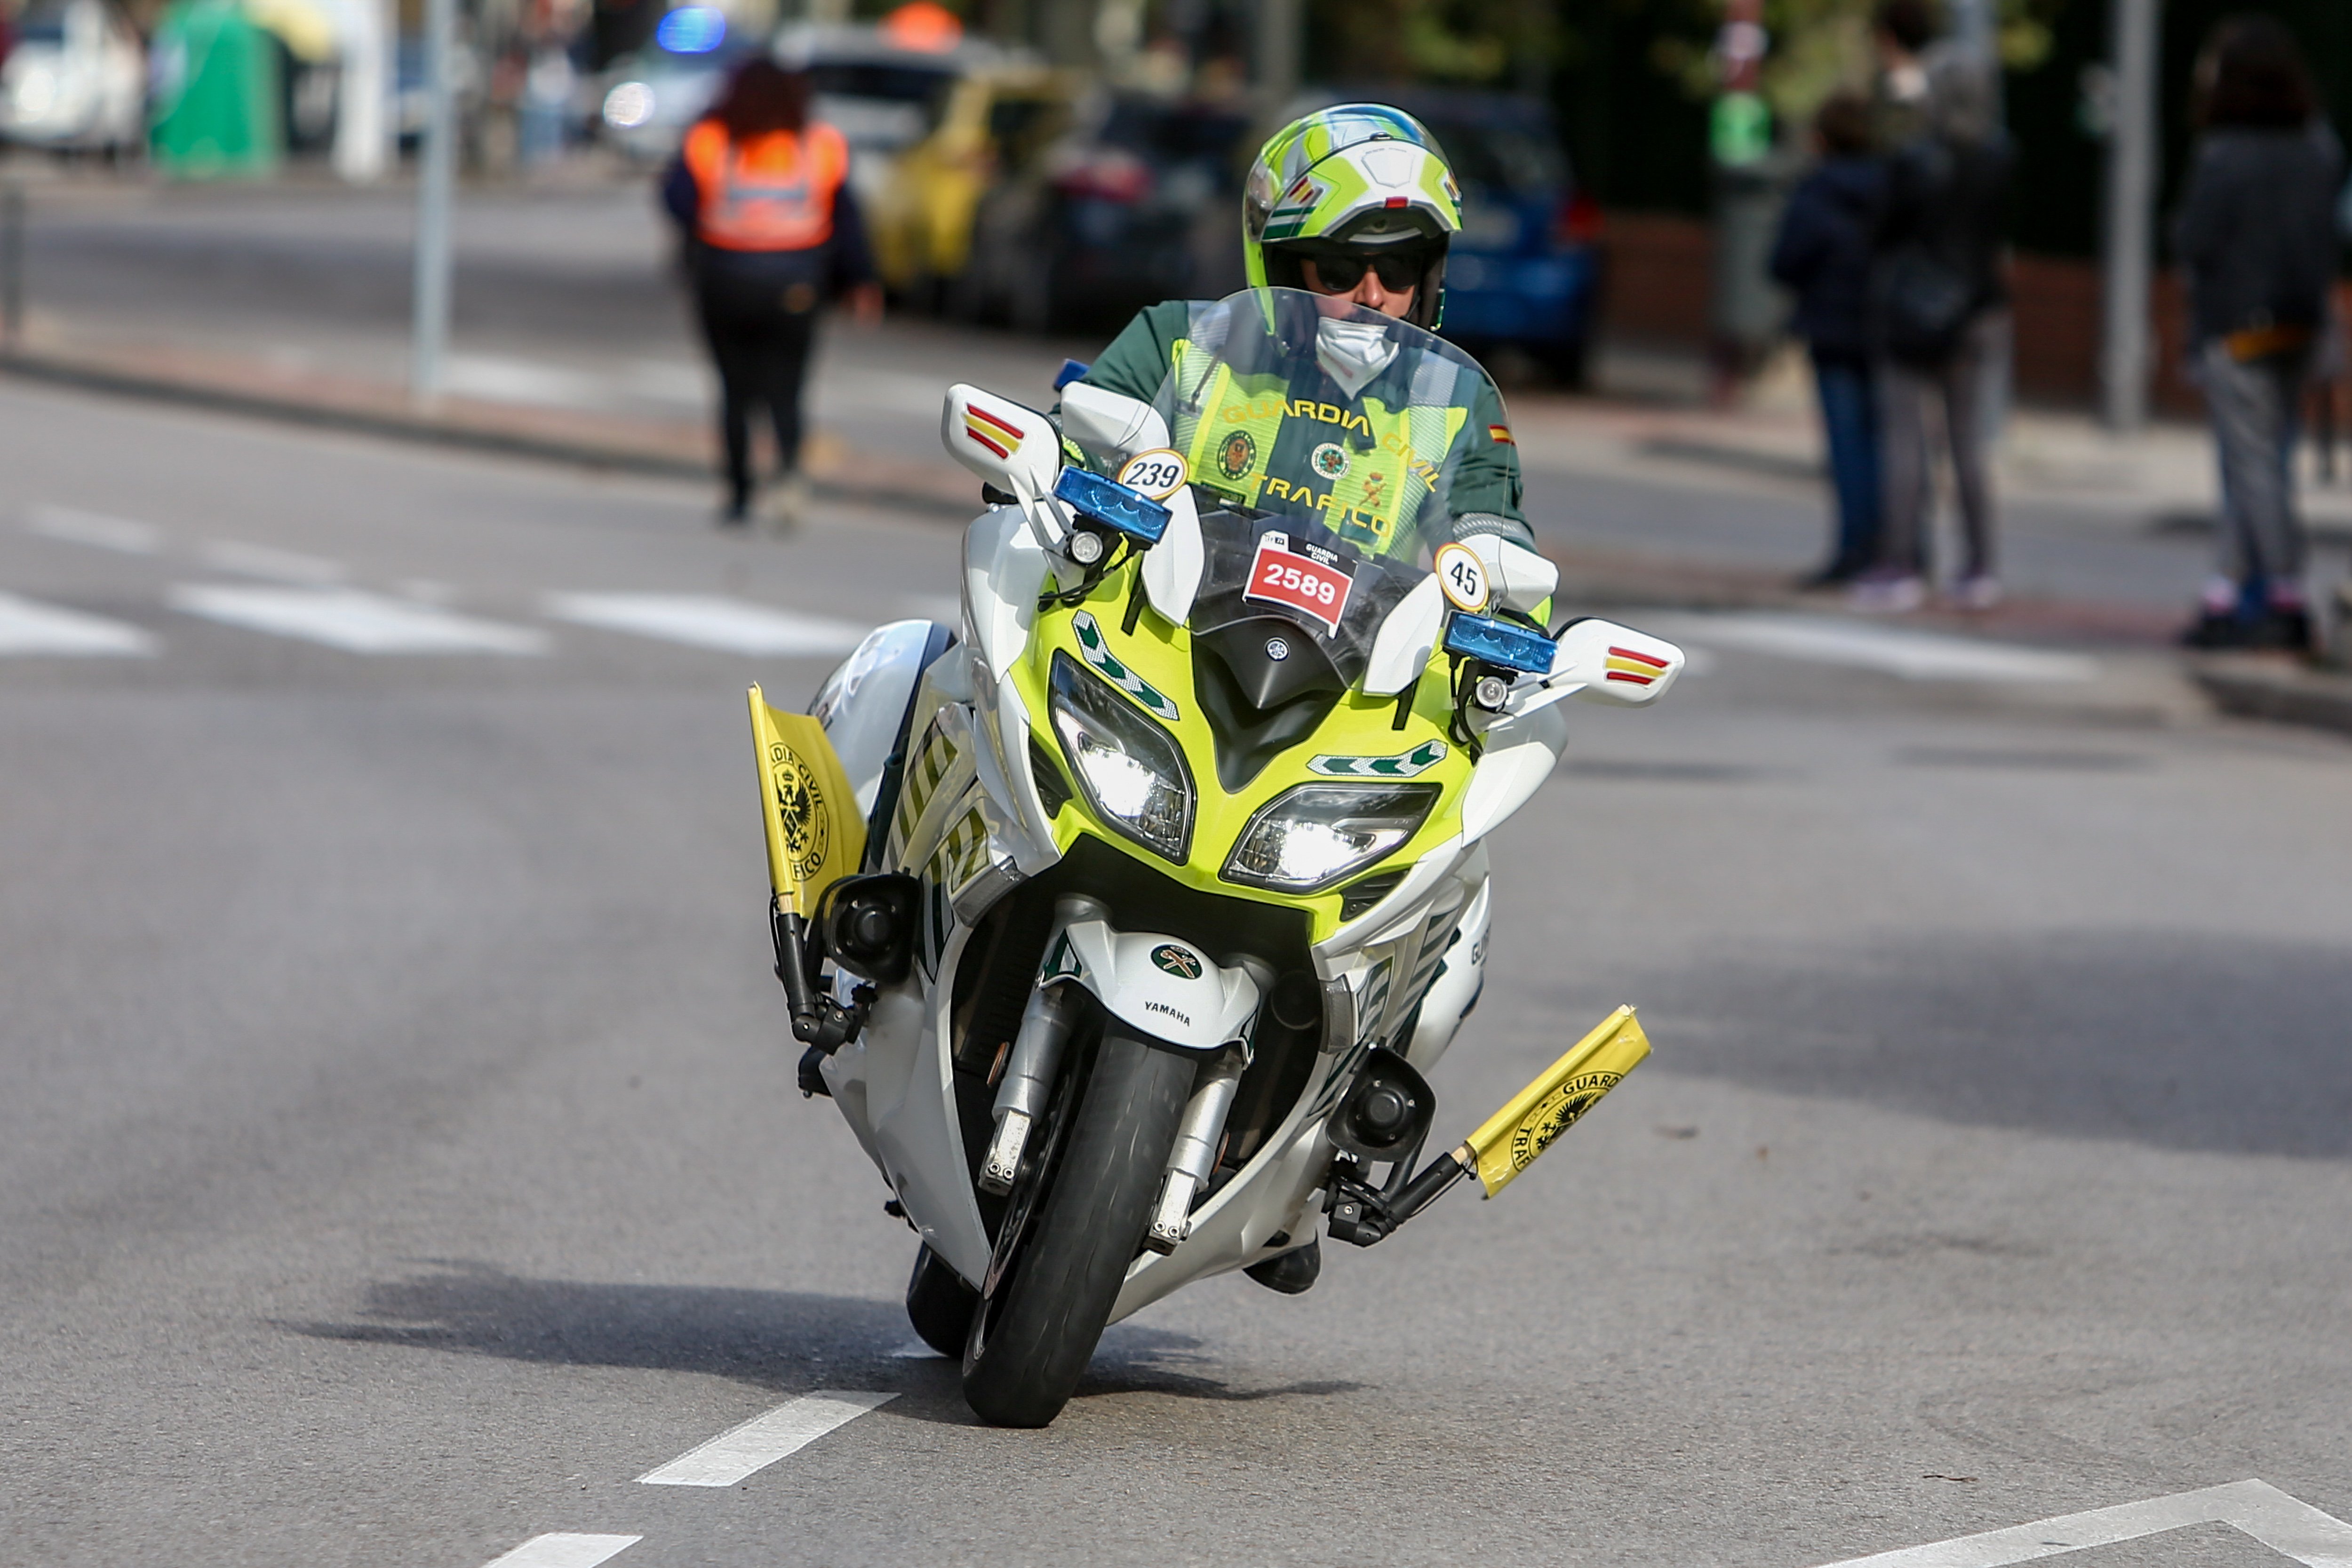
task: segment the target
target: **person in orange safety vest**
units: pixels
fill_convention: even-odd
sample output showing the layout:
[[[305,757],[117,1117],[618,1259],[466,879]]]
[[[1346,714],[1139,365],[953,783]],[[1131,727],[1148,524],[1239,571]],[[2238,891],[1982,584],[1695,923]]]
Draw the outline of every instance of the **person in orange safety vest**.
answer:
[[[739,526],[748,521],[753,492],[749,440],[753,410],[764,404],[774,431],[781,473],[768,507],[778,526],[797,524],[805,507],[805,485],[799,472],[802,392],[820,307],[845,296],[864,320],[879,317],[881,300],[859,212],[846,183],[850,152],[838,130],[808,118],[809,78],[762,57],[740,68],[709,113],[691,128],[663,181],[664,205],[683,231],[700,323],[719,377],[728,491],[721,521]]]

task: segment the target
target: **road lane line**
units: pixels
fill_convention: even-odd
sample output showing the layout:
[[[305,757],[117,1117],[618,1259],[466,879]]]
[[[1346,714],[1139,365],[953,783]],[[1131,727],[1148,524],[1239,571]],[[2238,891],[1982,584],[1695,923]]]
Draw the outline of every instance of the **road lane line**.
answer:
[[[538,1535],[488,1563],[484,1568],[594,1568],[644,1538],[640,1535],[628,1535],[558,1532]]]
[[[2208,1523],[2226,1523],[2307,1568],[2352,1568],[2352,1526],[2259,1479],[2248,1480],[2074,1514],[1830,1564],[1827,1568],[2000,1568]]]
[[[1688,618],[1678,622],[1677,629],[1694,642],[1795,660],[1877,670],[1909,680],[1961,680],[2019,683],[2084,682],[2098,676],[2098,663],[2087,657],[1915,630],[1807,616],[1754,612]]]
[[[153,525],[66,507],[45,505],[31,508],[26,525],[27,531],[55,539],[132,554],[152,554],[161,547],[163,532]]]
[[[544,612],[552,619],[702,648],[745,654],[812,656],[845,653],[859,644],[868,628],[853,622],[784,611],[746,601],[707,595],[562,592],[547,595]]]
[[[546,635],[535,630],[460,615],[433,606],[351,589],[256,588],[214,584],[178,584],[170,591],[167,602],[180,612],[251,631],[317,643],[360,654],[461,653],[535,654],[546,651]]]
[[[152,634],[138,627],[0,591],[0,655],[36,654],[75,656],[113,656],[151,654],[156,643]]]
[[[341,562],[274,547],[225,539],[205,542],[198,552],[205,564],[213,569],[268,580],[323,587],[340,582],[349,575],[349,569]]]
[[[637,1479],[643,1484],[712,1487],[730,1487],[895,1397],[897,1394],[819,1389],[753,1418]]]

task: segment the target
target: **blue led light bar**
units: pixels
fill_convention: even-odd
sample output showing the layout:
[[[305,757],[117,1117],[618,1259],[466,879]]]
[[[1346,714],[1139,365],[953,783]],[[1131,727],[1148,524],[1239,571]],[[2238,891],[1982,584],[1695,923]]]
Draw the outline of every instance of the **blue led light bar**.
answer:
[[[1158,543],[1171,517],[1168,507],[1142,494],[1087,470],[1073,466],[1064,468],[1055,486],[1054,496],[1080,512],[1147,544]]]
[[[1450,618],[1445,632],[1444,650],[1452,654],[1476,658],[1490,665],[1524,674],[1541,674],[1549,673],[1555,650],[1554,643],[1541,632],[1493,618],[1457,612]]]
[[[712,6],[690,5],[668,12],[656,28],[656,41],[662,49],[679,54],[702,54],[717,49],[723,41],[727,31],[724,13]]]

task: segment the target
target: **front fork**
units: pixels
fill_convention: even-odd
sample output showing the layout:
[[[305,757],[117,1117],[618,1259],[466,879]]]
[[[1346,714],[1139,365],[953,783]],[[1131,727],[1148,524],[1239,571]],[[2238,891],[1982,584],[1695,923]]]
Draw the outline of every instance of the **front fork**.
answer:
[[[1029,1140],[1064,1063],[1067,1043],[1089,998],[1084,988],[1072,980],[1057,980],[1033,990],[1007,1057],[992,1110],[994,1127],[975,1183],[982,1192],[1002,1197],[1012,1192]],[[1155,1252],[1169,1254],[1190,1234],[1192,1208],[1213,1173],[1227,1119],[1249,1057],[1245,1044],[1225,1047],[1203,1064],[1181,1121],[1143,1244]],[[1056,905],[1055,934],[1078,922],[1107,919],[1108,911],[1094,900],[1070,895]],[[1272,977],[1266,966],[1254,960],[1243,960],[1263,994]]]

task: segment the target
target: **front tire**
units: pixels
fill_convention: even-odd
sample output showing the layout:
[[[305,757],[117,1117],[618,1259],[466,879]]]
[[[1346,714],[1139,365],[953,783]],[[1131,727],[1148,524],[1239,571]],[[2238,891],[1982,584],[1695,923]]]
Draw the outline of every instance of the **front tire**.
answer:
[[[1031,1179],[1040,1184],[1034,1221],[1027,1222],[1019,1193],[1008,1209],[990,1283],[972,1319],[964,1357],[963,1389],[969,1405],[984,1421],[1000,1426],[1042,1428],[1058,1415],[1085,1373],[1143,1236],[1197,1068],[1192,1060],[1152,1046],[1108,1019],[1081,1099],[1065,1113],[1074,1119],[1056,1159],[1050,1149]]]

